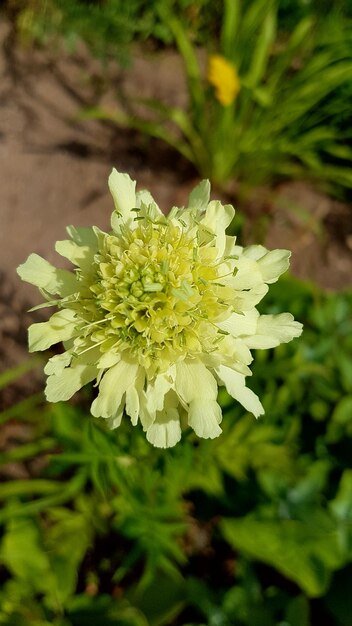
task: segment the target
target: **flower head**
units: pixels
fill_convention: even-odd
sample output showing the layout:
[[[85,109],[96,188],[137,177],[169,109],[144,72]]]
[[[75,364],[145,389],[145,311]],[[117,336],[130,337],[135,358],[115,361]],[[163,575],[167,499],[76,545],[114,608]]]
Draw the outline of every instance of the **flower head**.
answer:
[[[209,82],[215,89],[215,93],[217,100],[224,106],[230,106],[239,93],[240,87],[240,81],[235,66],[221,55],[212,55],[209,57],[207,78]]]
[[[186,209],[173,208],[165,217],[147,191],[135,192],[135,181],[113,169],[108,182],[116,206],[111,219],[112,231],[106,234],[97,228],[68,228],[70,239],[57,242],[56,251],[77,266],[74,273],[56,268],[34,253],[17,269],[21,278],[39,287],[49,306],[56,305],[59,309],[47,322],[33,324],[29,329],[29,351],[43,350],[62,340],[66,351],[49,359],[45,369],[47,375],[46,396],[49,401],[67,400],[86,383],[96,379],[100,389],[90,409],[94,416],[107,418],[111,428],[118,428],[125,410],[134,425],[140,421],[149,441],[157,447],[172,447],[181,438],[181,425],[191,426],[199,437],[214,438],[220,434],[221,410],[217,402],[218,384],[225,385],[228,393],[257,417],[264,412],[259,399],[245,384],[245,377],[250,374],[251,348],[270,348],[300,335],[303,327],[288,313],[277,315],[260,315],[256,306],[268,290],[268,284],[275,282],[288,267],[290,252],[285,250],[268,251],[262,246],[241,247],[224,231],[234,216],[234,207],[209,200],[210,184],[205,180],[192,191]]]

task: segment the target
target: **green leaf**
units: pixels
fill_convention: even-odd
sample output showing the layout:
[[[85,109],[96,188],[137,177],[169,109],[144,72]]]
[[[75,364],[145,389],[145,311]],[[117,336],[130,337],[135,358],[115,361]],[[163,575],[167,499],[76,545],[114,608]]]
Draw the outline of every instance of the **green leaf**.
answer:
[[[31,501],[23,503],[15,502],[11,502],[0,511],[0,523],[8,522],[8,520],[34,515],[40,512],[44,511],[53,506],[56,506],[70,500],[78,493],[82,490],[86,479],[86,472],[81,470],[67,483],[62,483],[62,486],[59,491],[50,495]]]
[[[63,484],[58,481],[54,481],[42,479],[37,479],[32,478],[25,480],[13,480],[0,484],[0,499],[6,499],[25,495],[44,494],[52,493],[61,490]]]
[[[340,520],[348,522],[352,522],[352,470],[345,470],[342,476],[339,486],[338,492],[335,499],[330,502],[330,507],[336,517]]]
[[[204,111],[204,92],[200,68],[194,48],[189,38],[188,33],[174,11],[173,12],[167,1],[156,4],[156,9],[161,19],[170,29],[175,39],[178,48],[184,62],[187,77],[189,93],[195,113],[201,117]]]
[[[156,573],[150,585],[144,588],[142,592],[137,588],[128,592],[127,597],[131,603],[146,615],[149,626],[167,626],[174,620],[181,611],[185,604],[186,597],[184,580],[181,578],[170,577],[164,573]]]
[[[37,441],[36,441],[16,447],[0,454],[0,464],[3,464],[15,461],[22,461],[33,457],[44,452],[46,452],[55,448],[57,444],[56,440],[53,438],[47,437]]]
[[[332,421],[336,422],[340,424],[345,424],[351,420],[352,420],[352,395],[343,397],[337,405],[332,415]]]
[[[138,608],[132,606],[125,598],[119,599],[115,599],[107,594],[101,594],[95,597],[91,597],[86,594],[80,594],[75,596],[67,602],[66,612],[72,626],[150,626],[145,617]]]
[[[338,522],[338,533],[339,545],[342,552],[345,555],[346,561],[352,557],[352,470],[348,469],[343,472],[335,499],[329,502],[329,507]]]
[[[326,515],[322,514],[315,519],[315,523],[305,522],[297,520],[261,520],[249,515],[243,518],[223,520],[220,525],[221,530],[228,542],[236,549],[242,551],[254,560],[262,561],[274,567],[285,576],[298,584],[304,592],[313,597],[322,595],[328,587],[332,571],[340,567],[343,562],[337,540],[337,535],[333,524]]]
[[[45,536],[46,549],[47,549],[53,574],[55,577],[55,588],[56,598],[61,603],[66,603],[67,599],[73,594],[76,588],[78,572],[79,566],[92,540],[92,526],[87,518],[80,512],[71,511],[68,509],[55,509],[50,512],[50,517],[52,524],[48,529]]]
[[[310,610],[309,603],[306,597],[301,595],[292,599],[289,603],[287,609],[286,618],[289,626],[311,626],[310,617]]]
[[[252,88],[256,87],[262,79],[268,63],[271,52],[271,48],[276,34],[276,9],[271,1],[267,0],[265,8],[265,12],[262,13],[262,25],[253,52],[251,65],[248,73],[245,78],[247,84]]]
[[[352,396],[349,395],[342,398],[337,404],[333,412],[328,426],[327,437],[327,441],[333,443],[339,440],[346,433],[344,432],[352,433]]]
[[[324,601],[324,602],[328,609],[332,614],[336,621],[334,622],[335,626],[350,626],[351,622],[351,589],[352,569],[352,565],[348,565],[347,567],[337,573],[334,577],[331,587]]]
[[[321,460],[314,463],[309,467],[306,475],[303,479],[299,480],[293,488],[289,490],[288,495],[289,501],[294,504],[304,504],[314,500],[322,491],[326,484],[329,472],[331,469],[331,460]]]
[[[11,520],[8,525],[0,549],[0,561],[10,570],[12,574],[20,579],[36,593],[45,593],[52,592],[54,588],[54,580],[51,569],[49,560],[41,542],[40,532],[34,521],[28,518],[20,518],[22,519]]]
[[[352,364],[351,355],[344,351],[340,349],[338,351],[336,362],[341,375],[341,380],[343,387],[346,392],[352,392]],[[352,399],[352,396],[349,397]],[[352,163],[352,157],[351,160]]]
[[[224,0],[224,9],[221,33],[221,49],[225,57],[230,58],[232,57],[233,45],[238,27],[240,23],[240,2],[235,2],[232,0]]]

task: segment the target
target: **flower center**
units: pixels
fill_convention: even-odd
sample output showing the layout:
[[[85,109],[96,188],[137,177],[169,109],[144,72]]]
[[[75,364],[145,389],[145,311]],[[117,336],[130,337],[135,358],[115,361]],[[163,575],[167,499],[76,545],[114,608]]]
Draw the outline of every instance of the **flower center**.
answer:
[[[95,282],[88,287],[92,297],[85,299],[84,308],[90,319],[86,327],[92,342],[100,345],[103,352],[108,350],[119,351],[128,350],[146,367],[150,367],[153,361],[158,361],[158,368],[163,360],[167,367],[183,354],[195,355],[200,352],[213,350],[224,336],[214,323],[228,317],[233,309],[231,302],[232,291],[221,282],[224,266],[216,262],[217,253],[212,238],[206,237],[201,241],[194,228],[184,229],[176,223],[153,223],[143,220],[134,231],[123,232],[120,236],[110,235],[104,238],[101,249],[95,260]]]

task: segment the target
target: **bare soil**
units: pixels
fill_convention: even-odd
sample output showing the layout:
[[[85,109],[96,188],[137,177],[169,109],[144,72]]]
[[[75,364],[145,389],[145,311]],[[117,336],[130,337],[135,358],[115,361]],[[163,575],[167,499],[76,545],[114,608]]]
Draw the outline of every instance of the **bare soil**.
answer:
[[[25,329],[35,317],[24,312],[39,301],[37,290],[21,282],[14,270],[32,252],[37,252],[55,264],[64,264],[54,251],[54,242],[65,237],[65,227],[69,224],[80,226],[96,224],[104,229],[108,227],[112,204],[107,187],[107,179],[112,167],[125,171],[137,180],[140,188],[148,188],[165,211],[174,204],[183,205],[197,178],[193,169],[176,154],[158,142],[118,128],[110,123],[79,119],[79,113],[83,107],[100,105],[116,106],[115,93],[122,84],[130,95],[158,96],[182,106],[188,100],[181,65],[175,53],[157,59],[137,54],[132,69],[124,71],[117,67],[107,67],[103,73],[100,66],[83,48],[73,55],[64,52],[21,48],[16,42],[11,26],[4,21],[0,25],[0,350],[0,371],[20,362],[26,355]],[[239,203],[230,199],[246,216],[245,235],[247,242],[262,240],[269,248],[286,247],[293,251],[292,270],[297,276],[316,281],[324,288],[339,289],[352,285],[352,207],[333,200],[302,182],[284,183],[276,189],[258,189]]]

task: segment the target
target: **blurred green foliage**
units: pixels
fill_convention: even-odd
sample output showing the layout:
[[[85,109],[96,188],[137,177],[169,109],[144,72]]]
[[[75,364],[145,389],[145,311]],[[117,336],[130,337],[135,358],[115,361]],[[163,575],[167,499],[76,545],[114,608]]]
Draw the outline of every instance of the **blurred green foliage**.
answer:
[[[264,303],[266,312],[289,310],[305,324],[302,338],[271,351],[256,352],[252,386],[262,399],[267,414],[257,422],[221,390],[220,399],[223,409],[223,434],[216,440],[196,440],[190,430],[179,445],[168,451],[152,449],[138,429],[133,429],[126,418],[119,430],[107,431],[103,422],[89,416],[88,391],[74,404],[42,405],[38,396],[24,406],[22,402],[0,417],[2,424],[25,423],[32,431],[31,441],[13,447],[2,454],[1,461],[5,470],[9,462],[25,463],[34,476],[29,479],[8,479],[1,484],[0,597],[0,624],[42,626],[120,625],[125,626],[283,626],[349,626],[350,618],[348,586],[352,569],[352,324],[352,293],[327,294],[310,285],[288,277],[272,287]],[[9,384],[15,375],[7,374],[3,384]]]
[[[44,43],[57,36],[62,36],[71,45],[82,38],[98,56],[104,57],[112,55],[120,59],[128,59],[131,51],[129,45],[134,41],[144,41],[151,37],[156,45],[168,45],[174,42],[172,30],[160,19],[159,8],[168,4],[168,0],[131,0],[127,3],[122,0],[4,0],[3,9],[15,18],[19,32],[25,40],[33,40]],[[207,45],[210,38],[218,38],[222,29],[223,1],[213,2],[209,0],[174,0],[172,4],[174,12],[188,30],[191,40],[200,45]],[[352,8],[349,0],[335,0],[333,4],[328,0],[279,0],[278,5],[279,22],[283,31],[288,31],[302,18],[313,15],[317,17],[330,13],[344,17],[352,17]],[[232,4],[240,4],[235,0]],[[257,0],[251,0],[252,4]]]
[[[235,180],[237,190],[246,191],[248,187],[265,183],[272,184],[284,178],[309,179],[339,197],[349,197],[352,189],[352,138],[351,133],[352,87],[352,9],[349,0],[337,0],[331,3],[326,0],[222,0],[218,2],[207,0],[132,0],[128,2],[120,0],[7,0],[6,5],[22,42],[35,41],[48,44],[63,40],[72,48],[82,39],[98,57],[116,59],[125,65],[133,60],[133,43],[142,43],[145,52],[164,53],[166,47],[175,46],[182,58],[187,81],[188,105],[186,109],[176,108],[157,98],[150,100],[117,95],[119,106],[114,110],[95,108],[85,112],[83,116],[110,120],[121,126],[131,128],[165,141],[195,166],[199,174],[221,187]],[[233,63],[239,75],[241,86],[239,94],[232,104],[224,107],[216,99],[213,89],[207,81],[204,57],[214,53],[220,54]]]
[[[327,190],[339,195],[352,189],[352,146],[348,123],[351,119],[352,39],[351,20],[333,9],[322,18],[312,13],[299,19],[290,30],[284,31],[279,18],[280,0],[255,0],[248,2],[224,0],[220,35],[217,39],[209,38],[206,54],[218,53],[231,62],[238,72],[241,90],[230,106],[222,106],[206,79],[206,70],[197,46],[193,43],[188,29],[167,0],[157,5],[157,11],[161,20],[172,32],[177,48],[183,60],[187,82],[189,102],[186,110],[171,106],[157,99],[134,99],[128,112],[94,109],[87,112],[90,117],[110,120],[124,126],[131,127],[167,142],[193,164],[200,175],[206,177],[219,186],[224,186],[233,179],[241,189],[264,183],[272,184],[283,178],[305,178],[319,183]]]
[[[33,41],[43,44],[52,43],[62,38],[71,49],[82,39],[95,54],[102,59],[114,57],[123,65],[131,61],[131,46],[133,42],[151,40],[155,47],[171,44],[173,40],[172,31],[159,18],[157,7],[163,4],[165,0],[103,0],[6,0],[7,11],[13,14],[18,34],[24,43]],[[175,12],[179,14],[184,24],[189,30],[191,36],[199,44],[204,44],[211,33],[214,37],[220,21],[221,7],[220,3],[212,3],[207,0],[176,0],[173,4]]]

